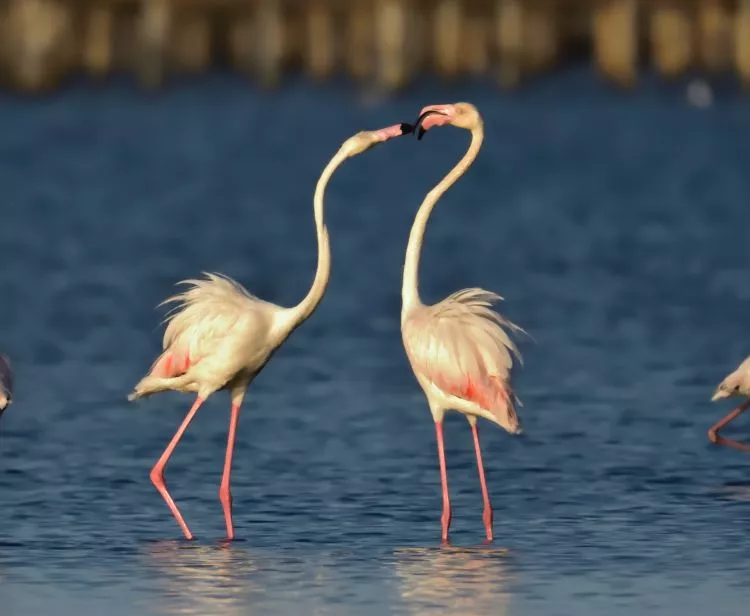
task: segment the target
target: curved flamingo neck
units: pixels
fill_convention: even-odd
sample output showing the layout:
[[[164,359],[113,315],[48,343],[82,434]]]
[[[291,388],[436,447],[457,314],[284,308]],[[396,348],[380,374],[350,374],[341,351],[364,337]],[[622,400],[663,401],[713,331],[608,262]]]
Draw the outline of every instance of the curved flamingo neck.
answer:
[[[482,123],[480,121],[471,131],[471,142],[465,154],[461,159],[432,190],[428,192],[417,213],[411,229],[407,247],[404,267],[402,291],[402,305],[401,322],[403,323],[411,310],[421,304],[418,288],[418,274],[421,251],[427,222],[435,205],[445,192],[461,177],[474,161],[481,147],[484,135]]]
[[[324,169],[316,185],[313,202],[318,248],[318,258],[315,276],[311,288],[301,302],[291,309],[290,328],[294,329],[310,317],[321,301],[327,287],[330,275],[331,261],[330,243],[327,228],[324,223],[324,197],[325,191],[332,175],[348,156],[340,151],[330,161]]]

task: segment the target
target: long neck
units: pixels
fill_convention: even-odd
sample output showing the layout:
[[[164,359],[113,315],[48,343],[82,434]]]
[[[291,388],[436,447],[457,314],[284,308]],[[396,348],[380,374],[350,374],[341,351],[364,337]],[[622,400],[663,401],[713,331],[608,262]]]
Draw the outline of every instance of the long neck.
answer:
[[[331,257],[329,237],[327,228],[324,224],[324,196],[327,185],[331,177],[347,156],[339,152],[328,162],[317,183],[314,195],[314,215],[318,247],[318,257],[315,278],[309,291],[299,304],[290,309],[291,316],[290,325],[292,329],[298,326],[312,314],[320,302],[326,290],[330,275]]]
[[[427,194],[418,211],[411,230],[407,247],[404,267],[402,291],[402,306],[401,321],[403,322],[411,309],[421,304],[418,289],[418,273],[421,251],[427,222],[436,203],[442,196],[465,172],[475,159],[481,147],[483,139],[483,128],[480,124],[471,130],[471,140],[468,150],[462,158],[448,174]]]

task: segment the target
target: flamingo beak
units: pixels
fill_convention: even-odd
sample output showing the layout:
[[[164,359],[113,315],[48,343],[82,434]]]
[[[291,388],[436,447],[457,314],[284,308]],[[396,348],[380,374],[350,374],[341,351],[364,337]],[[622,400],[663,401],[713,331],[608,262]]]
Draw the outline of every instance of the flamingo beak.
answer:
[[[731,395],[726,390],[719,386],[715,391],[710,401],[713,402],[723,399],[727,398]]]
[[[427,109],[419,116],[415,124],[417,139],[421,140],[426,132],[434,126],[442,125],[448,123],[450,120],[450,116],[444,112],[436,109]]]
[[[408,123],[402,123],[400,124],[401,134],[404,135],[410,134],[414,132],[415,128],[412,124]]]
[[[395,137],[398,137],[413,132],[413,128],[410,124],[403,123],[397,124],[372,132],[377,141],[386,141]]]

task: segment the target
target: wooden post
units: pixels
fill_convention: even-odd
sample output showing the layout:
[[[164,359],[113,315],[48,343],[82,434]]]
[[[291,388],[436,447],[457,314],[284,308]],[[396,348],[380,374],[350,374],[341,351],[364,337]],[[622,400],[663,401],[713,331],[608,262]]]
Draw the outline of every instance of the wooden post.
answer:
[[[735,20],[735,63],[744,87],[750,90],[750,0],[739,0]]]
[[[91,74],[98,75],[106,74],[111,68],[112,61],[113,11],[111,6],[105,5],[91,5],[86,15],[84,46],[82,56],[85,69]]]
[[[702,0],[698,14],[699,47],[703,65],[710,71],[720,71],[726,69],[731,64],[731,39],[733,34],[730,13],[725,3],[721,0]]]
[[[686,8],[673,0],[659,0],[658,4],[652,9],[650,35],[653,59],[658,71],[664,75],[672,77],[684,72],[692,63],[693,50],[692,39],[693,31]]]
[[[315,80],[330,77],[333,71],[335,59],[334,45],[335,37],[332,11],[324,0],[308,0],[306,19],[305,53],[304,58],[309,73]]]
[[[462,8],[459,0],[439,0],[434,10],[433,17],[433,40],[436,68],[438,73],[443,77],[451,78],[457,75],[462,65],[461,58],[463,51],[461,38],[462,28]]]
[[[525,13],[525,30],[524,34],[525,46],[525,63],[532,72],[544,69],[554,64],[558,49],[559,41],[557,5],[547,0],[538,0],[530,3]]]
[[[480,75],[485,74],[490,64],[488,47],[490,30],[491,26],[483,15],[475,13],[466,15],[462,46],[464,59],[463,63],[463,68],[473,75]]]
[[[61,73],[71,65],[75,51],[69,7],[63,6],[58,0],[12,0],[5,18],[6,38],[5,42],[8,52],[9,69],[19,87],[28,91],[39,91],[51,88]]]
[[[267,88],[275,87],[281,82],[286,39],[283,10],[280,0],[266,0],[257,6],[255,13],[255,27],[254,32],[257,38],[257,66],[256,71],[262,85]]]
[[[141,10],[139,27],[141,50],[138,71],[142,84],[147,87],[154,87],[160,85],[164,77],[166,66],[166,52],[172,24],[172,8],[170,0],[141,0]]]
[[[594,35],[595,61],[599,69],[606,75],[622,85],[631,87],[636,82],[636,77],[638,41],[637,28],[637,0],[603,0],[595,6],[593,15]]]
[[[229,37],[232,62],[243,74],[256,76],[264,88],[276,87],[281,81],[281,73],[286,41],[281,0],[265,0],[256,4],[253,10],[240,6],[229,27]]]
[[[232,15],[231,21],[228,25],[228,33],[227,31],[229,54],[233,65],[242,73],[249,75],[253,74],[255,67],[255,34],[256,30],[253,16],[249,10],[238,9],[236,13]],[[269,3],[265,2],[260,5],[258,12],[262,11],[261,7],[266,7]],[[260,26],[256,31],[261,32]]]
[[[521,68],[523,37],[524,11],[520,0],[496,0],[495,25],[495,34],[499,58],[499,79],[501,87],[511,87],[517,85],[521,77]]]
[[[394,90],[404,86],[406,74],[405,65],[405,52],[407,21],[407,0],[380,0],[375,7],[375,39],[377,63],[376,68],[376,79],[379,86],[389,90]]]
[[[188,10],[182,14],[175,16],[171,41],[172,53],[179,67],[190,72],[197,72],[208,69],[211,59],[211,29],[210,16],[204,11]]]
[[[354,79],[363,79],[372,73],[373,35],[373,11],[372,0],[359,0],[350,2],[346,16],[346,49],[345,60],[348,71]]]

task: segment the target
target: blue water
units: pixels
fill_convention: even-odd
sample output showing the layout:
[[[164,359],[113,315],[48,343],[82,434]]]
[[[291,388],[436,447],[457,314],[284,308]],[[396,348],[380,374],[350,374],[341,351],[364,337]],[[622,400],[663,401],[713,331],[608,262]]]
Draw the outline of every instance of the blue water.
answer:
[[[724,616],[744,613],[750,597],[750,457],[708,444],[705,430],[730,407],[708,403],[715,384],[750,351],[747,332],[750,204],[750,118],[746,99],[723,91],[709,110],[687,106],[683,87],[645,83],[635,94],[612,90],[584,71],[573,71],[506,94],[485,84],[423,85],[389,101],[337,83],[320,88],[294,81],[277,93],[264,95],[239,78],[215,75],[149,95],[118,81],[102,87],[79,84],[43,100],[0,98],[0,347],[14,359],[17,376],[14,404],[0,421],[0,602],[4,614],[23,615],[425,614],[436,613],[527,616],[633,614]],[[328,293],[312,319],[296,332],[250,389],[240,423],[233,484],[237,541],[226,545],[218,491],[229,412],[228,395],[219,393],[202,409],[167,470],[168,484],[197,538],[188,544],[147,477],[192,400],[171,392],[132,404],[125,397],[161,348],[158,303],[173,291],[173,283],[206,270],[230,274],[264,299],[291,306],[307,292],[316,261],[310,194],[322,165],[350,133],[413,119],[424,103],[474,101],[486,118],[487,142],[475,166],[438,206],[429,227],[421,274],[422,298],[431,303],[465,286],[483,286],[505,296],[501,309],[534,337],[522,343],[526,364],[515,376],[526,434],[516,438],[485,422],[481,427],[489,487],[494,500],[496,542],[483,546],[481,499],[469,429],[460,415],[446,420],[448,472],[454,507],[452,547],[439,547],[440,495],[434,432],[428,408],[404,356],[399,336],[400,272],[409,226],[423,194],[465,150],[468,136],[458,129],[436,129],[422,141],[399,139],[346,163],[331,182],[326,209],[333,247],[333,274]],[[736,438],[750,438],[746,420],[732,430]]]

